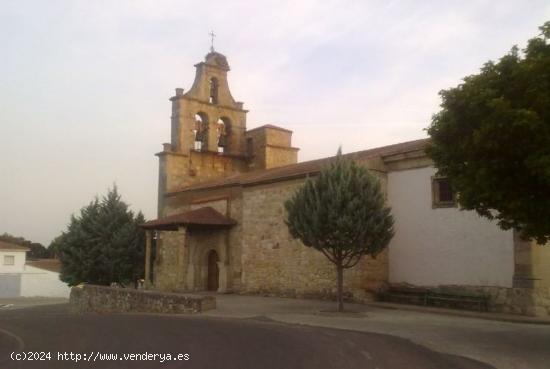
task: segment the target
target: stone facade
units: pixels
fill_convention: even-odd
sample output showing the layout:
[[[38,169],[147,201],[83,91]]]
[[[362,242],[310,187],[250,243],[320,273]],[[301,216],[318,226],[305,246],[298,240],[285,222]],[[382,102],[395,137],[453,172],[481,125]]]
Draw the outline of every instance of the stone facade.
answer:
[[[159,232],[154,269],[154,287],[167,291],[198,291],[207,289],[206,283],[208,271],[207,255],[212,249],[219,255],[219,292],[233,292],[283,296],[333,298],[335,294],[335,268],[321,253],[305,246],[291,237],[284,222],[284,203],[303,182],[303,178],[294,180],[278,182],[244,188],[240,191],[234,191],[234,197],[204,201],[187,199],[189,207],[181,206],[179,210],[210,206],[223,214],[229,215],[238,222],[231,230],[203,230],[182,228],[178,231]],[[360,301],[372,300],[377,292],[384,287],[388,278],[387,252],[382,252],[376,259],[366,258],[353,268],[345,271],[346,298]],[[171,196],[166,203],[171,212],[177,211],[178,196]]]
[[[159,221],[169,216],[182,216],[207,207],[233,224],[227,227],[202,219],[177,223],[157,223],[165,226],[147,230],[146,283],[148,288],[164,291],[196,291],[205,290],[296,297],[334,298],[336,288],[336,268],[320,253],[292,239],[284,222],[284,203],[308,176],[315,176],[332,158],[297,163],[298,149],[292,146],[291,131],[270,124],[247,131],[244,104],[233,100],[227,82],[228,62],[223,55],[213,52],[206,56],[205,61],[196,65],[197,73],[193,87],[185,95],[179,87],[172,101],[172,139],[159,154]],[[510,271],[499,271],[496,275],[510,274],[508,285],[491,284],[444,286],[459,291],[487,294],[490,298],[491,311],[533,315],[546,315],[550,306],[550,247],[547,252],[532,244],[510,239]],[[448,226],[458,219],[459,210],[447,211],[442,218],[430,212],[430,217],[445,222],[445,226],[421,227],[425,231],[417,241],[400,237],[423,253],[421,264],[407,265],[407,270],[425,268],[427,264],[451,260],[470,238],[481,244],[468,247],[483,247],[486,240],[505,239],[480,223],[476,223],[476,237],[463,237],[468,230]],[[379,180],[388,199],[389,180],[394,172],[415,170],[419,173],[433,165],[423,152],[428,140],[418,140],[349,154],[350,158],[367,167]],[[378,255],[376,259],[366,258],[344,274],[344,289],[348,300],[363,301],[372,300],[391,281],[392,244],[388,250]],[[429,250],[436,250],[443,244],[450,253],[440,255],[438,261],[430,257]],[[490,254],[480,261],[492,269],[502,267],[492,264]],[[412,188],[402,187],[400,192],[412,197],[419,196]],[[449,236],[455,237],[456,247],[445,243]],[[432,211],[430,201],[425,200],[420,205]],[[400,258],[399,263],[411,263],[405,258]],[[416,217],[412,209],[407,215]]]
[[[272,168],[287,164],[297,163],[297,157],[298,149],[291,146],[291,138],[292,132],[288,130],[273,126],[268,125],[266,126],[250,130],[246,132],[247,144],[248,148],[247,152],[249,155],[248,161],[250,170],[256,170]]]
[[[246,205],[243,211],[242,222],[242,261],[243,271],[241,292],[294,297],[312,297],[331,298],[335,296],[335,267],[320,252],[304,246],[301,242],[292,238],[284,222],[284,203],[303,183],[303,179],[250,187],[243,191],[243,201]],[[382,253],[375,259],[365,258],[355,267],[345,271],[344,279],[348,298],[356,300],[365,300],[372,299],[375,292],[382,288],[387,278],[387,253]]]

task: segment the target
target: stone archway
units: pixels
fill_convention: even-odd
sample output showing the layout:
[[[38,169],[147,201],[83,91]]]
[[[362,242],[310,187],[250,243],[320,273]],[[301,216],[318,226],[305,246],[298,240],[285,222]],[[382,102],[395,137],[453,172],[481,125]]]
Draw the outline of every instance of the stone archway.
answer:
[[[218,265],[219,259],[217,252],[214,250],[210,250],[207,254],[207,291],[218,291],[219,287],[219,269]]]

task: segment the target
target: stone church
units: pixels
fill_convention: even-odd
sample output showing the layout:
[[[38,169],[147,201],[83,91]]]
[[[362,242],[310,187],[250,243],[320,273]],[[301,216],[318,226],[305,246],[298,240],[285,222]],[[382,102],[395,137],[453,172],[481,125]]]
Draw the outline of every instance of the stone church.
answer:
[[[171,139],[159,154],[158,219],[144,223],[147,236],[145,279],[147,288],[169,291],[209,291],[263,294],[280,296],[330,298],[335,294],[335,268],[321,253],[306,247],[291,237],[284,222],[284,202],[304,181],[307,176],[315,176],[331,158],[302,162],[297,161],[298,148],[292,146],[292,131],[270,124],[247,130],[247,109],[231,95],[227,78],[230,68],[225,55],[212,51],[197,65],[194,83],[188,91],[177,87],[171,101]],[[502,231],[494,224],[472,212],[460,211],[446,179],[438,177],[431,161],[424,152],[428,139],[406,142],[347,154],[368,169],[379,178],[395,219],[395,236],[386,251],[374,258],[366,258],[344,274],[346,296],[357,301],[370,301],[390,285],[399,284],[430,287],[451,286],[454,290],[488,295],[490,310],[531,315],[550,315],[550,250],[521,240],[511,231]]]

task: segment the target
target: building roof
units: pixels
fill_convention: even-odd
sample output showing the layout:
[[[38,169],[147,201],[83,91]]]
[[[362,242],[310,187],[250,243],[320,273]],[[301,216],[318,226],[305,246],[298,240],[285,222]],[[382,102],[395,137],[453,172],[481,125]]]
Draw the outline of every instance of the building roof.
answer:
[[[198,209],[149,221],[141,225],[141,228],[159,230],[177,230],[179,226],[208,226],[225,227],[235,225],[236,221],[223,215],[211,207],[203,207]]]
[[[27,247],[11,243],[3,241],[0,241],[0,250],[19,251],[29,251],[31,250]]]
[[[205,181],[182,188],[168,193],[173,194],[196,190],[211,189],[232,186],[250,186],[259,184],[304,177],[304,176],[317,174],[323,167],[336,157],[325,158],[262,170],[241,173],[217,179]],[[366,150],[343,155],[355,159],[353,160],[389,156],[413,151],[424,150],[429,140],[426,138]]]
[[[268,128],[282,131],[292,133],[293,131],[271,124],[267,124],[247,130],[247,132],[250,132],[256,130]]]
[[[26,261],[26,265],[33,267],[50,271],[60,273],[61,269],[61,264],[60,260],[56,259],[38,259],[36,260],[28,260]]]

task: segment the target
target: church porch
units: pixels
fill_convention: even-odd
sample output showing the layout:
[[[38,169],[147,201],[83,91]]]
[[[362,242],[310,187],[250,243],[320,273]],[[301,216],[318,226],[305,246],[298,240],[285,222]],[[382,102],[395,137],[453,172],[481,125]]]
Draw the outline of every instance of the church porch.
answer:
[[[237,223],[234,220],[223,215],[210,207],[204,207],[198,209],[150,221],[142,225],[146,232],[145,279],[145,285],[147,289],[179,292],[206,291],[225,292],[231,289],[230,275],[231,271],[229,232],[230,228]]]

